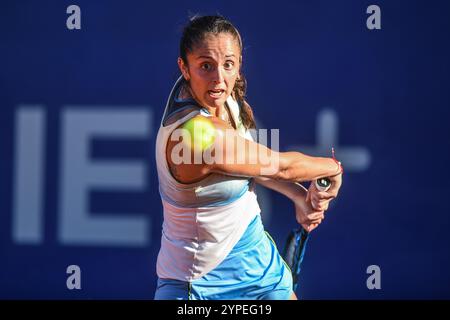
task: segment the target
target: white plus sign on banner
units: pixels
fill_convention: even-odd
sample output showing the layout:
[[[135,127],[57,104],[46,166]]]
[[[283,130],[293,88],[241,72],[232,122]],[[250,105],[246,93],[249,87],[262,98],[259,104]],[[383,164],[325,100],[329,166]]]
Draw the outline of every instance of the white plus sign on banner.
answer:
[[[367,170],[370,165],[371,159],[370,151],[366,148],[362,146],[341,146],[338,142],[338,117],[335,111],[328,109],[323,109],[318,114],[316,126],[316,134],[317,144],[312,146],[310,145],[292,145],[288,147],[288,150],[295,150],[313,156],[331,156],[331,147],[335,148],[337,154],[337,158],[343,163],[346,171],[359,172]]]

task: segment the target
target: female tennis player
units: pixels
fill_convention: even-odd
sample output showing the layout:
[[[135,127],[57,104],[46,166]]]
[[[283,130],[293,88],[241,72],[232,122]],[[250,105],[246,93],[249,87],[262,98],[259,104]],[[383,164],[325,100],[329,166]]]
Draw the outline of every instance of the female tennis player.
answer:
[[[161,243],[157,261],[158,281],[154,299],[295,299],[291,272],[281,257],[274,243],[265,231],[261,221],[260,210],[253,186],[257,183],[282,193],[295,203],[297,221],[310,232],[319,225],[324,218],[324,211],[330,200],[336,197],[340,186],[342,169],[339,163],[331,158],[313,157],[297,152],[280,152],[268,148],[253,140],[249,130],[256,127],[252,111],[245,99],[246,82],[242,73],[242,40],[238,31],[229,21],[219,16],[194,17],[184,29],[181,39],[178,65],[182,74],[173,87],[167,102],[156,140],[156,158],[160,192],[164,214]],[[314,180],[325,176],[331,179],[332,187],[328,192],[320,192],[311,186],[309,192],[295,183]]]

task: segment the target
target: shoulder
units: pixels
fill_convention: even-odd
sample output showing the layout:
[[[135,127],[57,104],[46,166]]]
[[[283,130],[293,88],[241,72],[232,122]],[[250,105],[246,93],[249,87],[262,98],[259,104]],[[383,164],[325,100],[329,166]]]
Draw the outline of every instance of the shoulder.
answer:
[[[174,123],[179,120],[191,113],[195,111],[199,111],[199,115],[201,112],[198,106],[194,105],[186,105],[181,108],[170,114],[164,119],[163,126],[167,126]]]

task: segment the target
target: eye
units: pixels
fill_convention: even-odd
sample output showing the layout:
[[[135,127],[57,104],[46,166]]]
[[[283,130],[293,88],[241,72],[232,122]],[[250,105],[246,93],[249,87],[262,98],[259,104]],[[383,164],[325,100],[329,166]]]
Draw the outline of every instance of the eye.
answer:
[[[233,68],[234,66],[234,62],[232,61],[226,61],[224,65],[224,68],[227,70],[229,70]]]
[[[205,63],[201,65],[201,68],[206,71],[212,70],[210,69],[212,68],[211,64],[207,63]]]

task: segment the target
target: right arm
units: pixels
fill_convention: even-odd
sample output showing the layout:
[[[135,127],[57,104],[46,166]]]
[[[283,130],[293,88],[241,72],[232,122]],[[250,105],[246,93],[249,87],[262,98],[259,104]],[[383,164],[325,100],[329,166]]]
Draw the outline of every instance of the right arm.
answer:
[[[233,128],[223,121],[215,117],[209,117],[216,130],[216,138],[213,144],[209,149],[215,150],[210,153],[218,160],[211,163],[203,162],[199,164],[187,163],[178,164],[176,169],[179,181],[188,183],[199,179],[211,173],[217,173],[235,176],[258,177],[266,177],[278,180],[294,182],[312,181],[319,178],[336,176],[341,173],[341,169],[332,158],[313,157],[297,152],[280,152],[270,149],[263,145],[240,136]],[[176,166],[171,163],[170,153],[179,141],[169,141],[166,154],[171,170]],[[191,160],[194,160],[194,152],[192,149]],[[221,158],[216,155],[222,155]]]
[[[207,165],[207,170],[224,174],[255,177],[266,177],[278,180],[296,182],[310,181],[323,177],[334,176],[340,173],[340,168],[332,158],[313,157],[297,152],[280,152],[270,149],[263,145],[240,136],[235,130],[219,119],[213,117],[212,121],[218,132],[216,140],[213,146],[216,152],[222,153],[224,161]],[[240,163],[235,160],[239,156]]]

